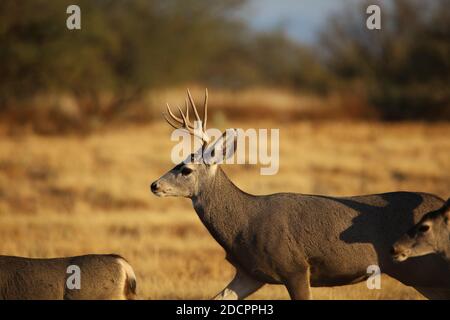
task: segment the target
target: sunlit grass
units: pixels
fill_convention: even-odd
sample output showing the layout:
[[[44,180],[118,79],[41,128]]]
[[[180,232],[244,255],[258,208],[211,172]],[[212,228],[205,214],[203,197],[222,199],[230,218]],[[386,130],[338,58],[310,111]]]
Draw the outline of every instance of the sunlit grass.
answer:
[[[197,217],[188,199],[157,198],[149,193],[149,183],[171,168],[169,128],[161,123],[142,127],[126,127],[116,130],[99,132],[90,136],[41,137],[31,134],[0,138],[0,254],[45,257],[73,255],[92,252],[101,253],[115,252],[127,258],[136,270],[140,297],[146,299],[187,298],[210,298],[225,286],[233,275],[233,269],[224,259],[224,252],[208,233]],[[260,176],[258,167],[231,165],[224,169],[239,186],[249,192],[260,194],[282,191],[336,195],[351,195],[402,190],[425,191],[447,198],[450,187],[450,124],[403,124],[391,125],[359,122],[353,123],[330,122],[326,123],[296,122],[281,126],[275,122],[257,122],[259,127],[280,128],[280,171],[275,176]],[[383,278],[382,290],[368,290],[364,284],[332,288],[317,288],[313,290],[314,297],[320,299],[416,299],[422,297],[415,291],[387,278]],[[289,298],[282,286],[267,286],[251,297],[282,299]],[[247,122],[236,122],[232,126],[246,128],[252,126]]]

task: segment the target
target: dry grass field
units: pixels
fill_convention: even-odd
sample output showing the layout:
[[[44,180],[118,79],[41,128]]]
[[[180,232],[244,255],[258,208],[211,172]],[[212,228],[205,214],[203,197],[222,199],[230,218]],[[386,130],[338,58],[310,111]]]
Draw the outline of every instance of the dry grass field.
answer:
[[[36,257],[49,257],[95,253],[118,253],[127,258],[134,267],[138,278],[138,291],[141,299],[203,299],[211,297],[224,287],[233,275],[233,270],[224,259],[224,251],[210,236],[197,217],[188,199],[158,198],[150,193],[149,184],[174,165],[170,164],[170,150],[173,145],[169,138],[170,129],[160,121],[150,125],[123,127],[101,131],[88,136],[47,137],[28,134],[0,137],[0,254]],[[450,196],[450,124],[424,124],[420,123],[388,124],[357,122],[300,122],[279,124],[261,121],[256,127],[267,128],[280,128],[280,170],[276,176],[260,176],[258,166],[240,165],[228,165],[225,170],[236,184],[246,191],[258,194],[287,191],[333,195],[351,195],[402,190],[431,192],[443,197]],[[313,289],[314,299],[422,299],[421,295],[391,279],[383,278],[381,290],[368,290],[364,284],[342,287]],[[287,293],[282,286],[266,286],[250,298],[259,299],[288,299]],[[229,122],[225,118],[212,120],[210,126],[247,128],[256,124]]]

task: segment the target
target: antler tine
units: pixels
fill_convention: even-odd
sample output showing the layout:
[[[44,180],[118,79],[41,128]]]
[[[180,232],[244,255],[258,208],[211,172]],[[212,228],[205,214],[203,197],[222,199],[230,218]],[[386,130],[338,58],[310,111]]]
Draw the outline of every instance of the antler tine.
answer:
[[[193,128],[189,125],[189,122],[186,117],[183,113],[180,107],[177,107],[183,119],[183,127],[189,131],[190,133],[194,133],[194,132]]]
[[[189,89],[187,89],[187,91],[189,99],[190,102],[194,112],[195,113],[196,121],[202,122],[202,121],[198,113],[194,102],[191,94]]]
[[[166,107],[169,114],[172,118],[181,124],[183,123],[183,120],[175,115],[171,110],[169,105],[170,104],[166,103]]]
[[[169,114],[172,118],[174,120],[179,123],[179,124],[184,125],[184,121],[183,119],[178,117],[172,112],[168,103],[166,104],[167,110]],[[193,129],[194,128],[192,124],[190,122],[188,116],[189,118],[188,110],[186,113],[187,123],[186,121],[187,126],[188,126]],[[183,114],[179,107],[177,108],[179,109],[181,114]]]
[[[186,117],[189,121],[189,107],[187,98],[185,98],[186,115]]]
[[[207,115],[207,111],[208,97],[208,90],[206,87],[205,92],[204,108],[204,112],[203,127],[203,131],[206,132]]]
[[[194,125],[190,122],[189,111],[189,105],[187,99],[185,99],[186,113],[186,117],[188,125],[193,129],[195,129],[195,125]]]
[[[179,127],[178,127],[169,121],[169,120],[166,113],[162,113],[164,118],[165,118],[166,122],[171,126],[176,129],[179,129]]]

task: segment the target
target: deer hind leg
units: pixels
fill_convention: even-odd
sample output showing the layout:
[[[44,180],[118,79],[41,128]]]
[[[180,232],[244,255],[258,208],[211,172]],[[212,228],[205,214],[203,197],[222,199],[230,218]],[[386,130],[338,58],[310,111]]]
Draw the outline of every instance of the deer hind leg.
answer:
[[[292,275],[285,281],[285,285],[287,289],[292,300],[310,300],[312,299],[310,283],[310,271],[308,267],[307,269],[299,273]]]
[[[244,299],[262,287],[264,283],[254,279],[244,272],[240,270],[237,270],[236,274],[232,281],[219,293],[212,299],[217,300],[237,300]]]

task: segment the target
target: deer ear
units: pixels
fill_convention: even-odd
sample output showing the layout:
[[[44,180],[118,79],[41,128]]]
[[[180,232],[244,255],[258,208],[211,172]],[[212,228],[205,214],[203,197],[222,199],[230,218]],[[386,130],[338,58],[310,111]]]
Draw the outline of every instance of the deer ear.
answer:
[[[205,163],[211,165],[224,163],[227,159],[232,157],[236,151],[237,145],[237,130],[233,129],[227,129],[220,138],[216,140],[213,144],[206,149],[203,154],[203,158]]]

